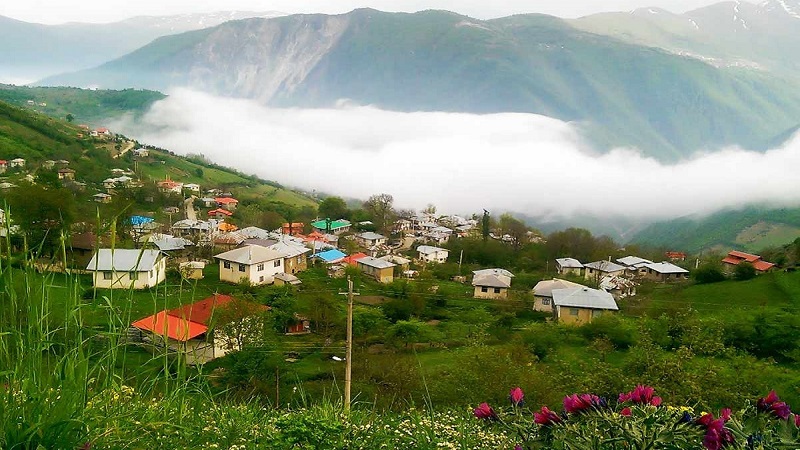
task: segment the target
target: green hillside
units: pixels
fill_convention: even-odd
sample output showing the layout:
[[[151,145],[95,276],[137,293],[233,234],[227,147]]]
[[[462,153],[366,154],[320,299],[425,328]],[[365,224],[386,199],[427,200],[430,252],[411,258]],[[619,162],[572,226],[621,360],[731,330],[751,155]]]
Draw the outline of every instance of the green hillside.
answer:
[[[163,93],[152,91],[128,89],[119,91],[111,90],[92,90],[62,87],[31,87],[0,84],[0,100],[11,104],[43,113],[53,117],[64,119],[70,114],[75,124],[87,124],[93,127],[106,125],[110,119],[115,119],[126,114],[140,115],[146,111],[153,103],[166,97]]]
[[[658,246],[662,246],[694,252],[712,248],[737,249],[756,252],[765,248],[788,244],[800,236],[800,208],[772,209],[764,207],[749,207],[739,210],[726,210],[704,217],[693,218],[689,217],[655,223],[635,235],[633,242]]]
[[[250,98],[279,106],[321,107],[335,105],[341,99],[402,111],[447,111],[480,113],[513,112],[538,113],[573,123],[580,127],[597,147],[636,146],[646,154],[669,162],[699,150],[734,144],[760,150],[764,144],[800,123],[800,85],[767,72],[735,67],[716,67],[701,60],[580,30],[564,20],[545,15],[523,15],[484,21],[444,11],[427,11],[413,14],[387,13],[364,8],[341,16],[299,15],[266,20],[257,19],[229,22],[210,29],[161,38],[126,56],[93,69],[42,80],[47,85],[97,85],[114,88],[134,87],[163,90],[171,86],[189,86],[223,95]]]

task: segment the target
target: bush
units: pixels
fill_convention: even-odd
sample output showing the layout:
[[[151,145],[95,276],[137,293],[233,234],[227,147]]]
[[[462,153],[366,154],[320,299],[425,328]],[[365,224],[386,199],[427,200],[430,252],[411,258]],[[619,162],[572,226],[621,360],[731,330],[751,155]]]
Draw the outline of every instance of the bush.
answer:
[[[737,265],[734,271],[734,278],[738,281],[742,281],[751,279],[756,276],[756,271],[753,265],[746,262],[742,262]]]
[[[616,349],[626,349],[635,344],[637,339],[637,332],[636,327],[632,322],[613,315],[607,315],[597,318],[580,328],[581,334],[589,341],[593,341],[599,338],[605,338],[609,340]]]
[[[704,265],[695,270],[692,275],[693,279],[699,284],[706,284],[718,282],[723,281],[727,278],[719,267],[715,265]]]

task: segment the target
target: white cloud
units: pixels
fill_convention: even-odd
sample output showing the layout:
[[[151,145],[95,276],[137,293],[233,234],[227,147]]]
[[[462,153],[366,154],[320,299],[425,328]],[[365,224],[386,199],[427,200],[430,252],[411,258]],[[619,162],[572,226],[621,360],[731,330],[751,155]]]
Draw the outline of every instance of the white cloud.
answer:
[[[800,163],[800,138],[763,154],[733,148],[702,155],[674,164],[664,164],[630,149],[618,149],[603,155],[592,154],[582,149],[580,136],[571,124],[532,114],[500,114],[484,115],[426,112],[407,113],[391,112],[369,107],[346,106],[338,109],[273,109],[251,101],[221,98],[186,90],[176,90],[167,99],[157,103],[141,122],[116,124],[118,129],[143,141],[181,153],[201,153],[216,162],[286,184],[360,199],[382,191],[394,195],[397,206],[420,208],[431,202],[444,211],[465,213],[487,208],[520,212],[534,216],[586,213],[604,216],[622,215],[637,218],[667,218],[753,203],[800,204],[800,178],[795,175]]]

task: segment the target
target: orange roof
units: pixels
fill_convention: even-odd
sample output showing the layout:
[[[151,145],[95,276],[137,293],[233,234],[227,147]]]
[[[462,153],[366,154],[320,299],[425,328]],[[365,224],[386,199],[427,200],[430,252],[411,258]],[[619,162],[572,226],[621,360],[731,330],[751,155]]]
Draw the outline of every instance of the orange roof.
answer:
[[[220,223],[218,229],[223,232],[232,232],[238,230],[238,228],[236,225],[223,222],[224,223]]]
[[[169,315],[166,310],[142,319],[133,323],[134,327],[150,331],[156,334],[169,337],[169,338],[180,341],[187,341],[204,333],[209,329],[203,324],[193,322],[189,320]]]
[[[220,204],[238,203],[238,200],[228,197],[219,197],[214,199],[216,200],[215,201]]]
[[[210,210],[208,213],[209,216],[218,214],[222,214],[228,216],[232,216],[233,214],[232,212],[219,208],[214,210]]]
[[[729,256],[722,259],[723,264],[724,263],[735,265],[738,265],[741,261],[742,263],[743,259],[731,257]]]
[[[771,263],[761,260],[760,260],[753,263],[753,266],[756,270],[761,271],[767,271],[775,266],[775,264]]]
[[[231,302],[233,299],[230,295],[214,294],[212,296],[194,303],[170,310],[166,311],[168,315],[186,319],[192,322],[208,325],[215,307],[225,305]]]
[[[761,256],[751,254],[743,252],[737,251],[730,251],[728,254],[729,257],[739,258],[751,263],[761,259]]]
[[[357,260],[367,257],[368,255],[360,252],[346,257],[343,261],[344,263],[355,266]]]

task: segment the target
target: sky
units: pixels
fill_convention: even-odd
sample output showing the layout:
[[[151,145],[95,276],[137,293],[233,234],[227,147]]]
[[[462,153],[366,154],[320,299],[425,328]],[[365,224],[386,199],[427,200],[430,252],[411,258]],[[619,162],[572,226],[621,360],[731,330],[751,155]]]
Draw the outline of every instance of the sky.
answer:
[[[238,10],[245,11],[278,11],[288,13],[343,13],[359,7],[371,7],[382,10],[412,12],[427,9],[444,9],[483,19],[505,16],[517,13],[543,13],[566,17],[578,17],[598,12],[631,10],[640,7],[659,7],[678,13],[717,2],[720,0],[490,0],[268,0],[144,0],[137,1],[121,0],[82,0],[78,2],[59,0],[3,0],[0,4],[0,15],[30,22],[53,24],[73,21],[84,22],[111,22],[139,15],[171,15],[184,13]]]
[[[800,137],[763,154],[734,148],[721,149],[673,164],[661,163],[632,149],[617,149],[601,156],[587,151],[573,125],[540,115],[512,113],[481,115],[435,112],[400,113],[364,106],[343,105],[332,109],[273,109],[249,100],[222,98],[185,89],[170,91],[170,97],[155,104],[140,122],[126,121],[109,125],[114,130],[180,154],[202,154],[212,161],[291,186],[363,200],[372,194],[390,193],[398,207],[420,210],[431,202],[442,212],[466,214],[488,209],[522,213],[544,219],[562,219],[577,214],[638,219],[665,219],[754,203],[788,206],[800,205],[800,178],[795,173],[800,164]],[[747,188],[731,188],[731,174],[739,172],[747,167]]]

